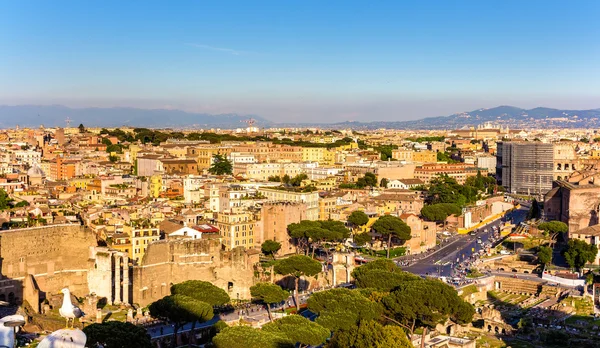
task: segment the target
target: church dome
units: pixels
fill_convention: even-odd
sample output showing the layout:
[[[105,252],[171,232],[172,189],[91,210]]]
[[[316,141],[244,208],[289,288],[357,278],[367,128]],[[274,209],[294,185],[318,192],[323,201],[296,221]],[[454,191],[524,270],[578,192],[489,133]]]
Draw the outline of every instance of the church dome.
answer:
[[[31,177],[45,177],[45,174],[43,170],[39,167],[37,163],[34,163],[32,167],[27,171],[27,175]]]

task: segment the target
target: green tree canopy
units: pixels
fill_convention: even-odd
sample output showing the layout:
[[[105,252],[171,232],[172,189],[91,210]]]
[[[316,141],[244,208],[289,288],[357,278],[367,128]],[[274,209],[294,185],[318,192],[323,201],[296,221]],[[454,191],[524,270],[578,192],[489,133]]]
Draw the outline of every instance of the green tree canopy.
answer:
[[[220,331],[213,339],[213,343],[216,348],[293,348],[294,344],[292,341],[283,335],[263,330],[257,329],[247,326],[233,326],[231,327],[227,327]]]
[[[566,260],[570,267],[579,270],[587,264],[593,262],[597,256],[598,250],[596,246],[589,244],[584,241],[577,239],[569,239],[567,247],[563,254]]]
[[[340,330],[335,333],[327,347],[330,348],[411,348],[413,347],[402,328],[390,325],[384,326],[373,320],[363,321],[355,328],[348,330]]]
[[[403,243],[411,238],[411,230],[409,226],[403,221],[397,217],[389,215],[384,215],[379,218],[375,222],[372,227],[375,232],[387,238],[387,259],[390,255],[390,250],[392,247],[392,238],[397,238]]]
[[[540,246],[537,254],[539,263],[545,265],[551,263],[553,254],[553,249],[549,247],[545,246]]]
[[[264,255],[270,255],[274,258],[275,258],[275,254],[281,249],[281,243],[277,242],[273,240],[266,240],[262,243],[261,248],[261,250]]]
[[[539,206],[539,204],[535,198],[534,198],[531,204],[531,206],[528,212],[527,216],[527,220],[534,219],[539,219],[541,216],[541,210]]]
[[[345,226],[343,222],[331,220],[319,221],[302,220],[300,223],[293,223],[287,226],[288,233],[295,241],[297,246],[303,249],[308,248],[310,239],[313,245],[319,245],[323,243],[338,243],[349,237],[350,231]],[[313,246],[313,254],[315,249]]]
[[[412,334],[414,331],[415,327],[422,327],[433,328],[437,324],[444,321],[449,318],[457,323],[462,324],[470,322],[474,314],[474,308],[469,304],[461,299],[454,288],[438,280],[428,279],[422,279],[418,280],[404,282],[393,291],[382,301],[386,309],[387,315],[399,324],[408,330]]]
[[[262,327],[262,330],[268,332],[281,336],[286,337],[291,341],[299,344],[301,348],[309,345],[316,346],[323,345],[330,336],[330,330],[299,315],[289,315],[275,321],[268,323]]]
[[[381,305],[368,299],[358,291],[341,288],[337,288],[329,290],[314,293],[308,300],[308,309],[319,315],[315,322],[332,331],[343,330],[350,330],[358,325],[361,321],[379,318],[382,312]]]
[[[297,310],[299,310],[299,302],[298,298],[299,282],[300,277],[305,276],[315,276],[322,271],[322,267],[321,263],[307,256],[301,255],[295,255],[284,259],[277,261],[274,268],[275,272],[282,275],[288,275],[295,278],[295,299]]]
[[[268,283],[259,283],[252,286],[250,290],[252,298],[262,302],[266,304],[269,317],[270,320],[272,320],[271,306],[273,304],[279,303],[287,299],[289,295],[289,293],[276,284]]]
[[[11,198],[10,200],[9,196],[5,190],[1,189],[0,190],[0,210],[10,209],[10,204]]]
[[[389,181],[387,178],[382,178],[380,181],[380,187],[385,188],[387,188]]]
[[[386,259],[376,259],[361,266],[354,269],[351,274],[354,279],[358,278],[373,270],[382,270],[393,273],[396,272],[402,272],[401,268],[396,265],[392,260]]]
[[[453,215],[459,215],[463,213],[461,207],[456,204],[452,203],[436,203],[438,204],[426,205],[421,209],[421,215],[427,219],[431,221],[445,221],[448,216]]]
[[[356,245],[358,246],[362,246],[366,244],[371,242],[372,238],[372,237],[369,232],[365,232],[361,233],[358,233],[353,236],[353,240]]]
[[[538,225],[538,229],[542,230],[552,235],[557,234],[567,233],[568,231],[568,225],[563,222],[559,221],[553,220],[554,221],[544,222]]]
[[[82,124],[81,123],[78,127],[79,133],[85,133],[86,131],[86,129],[84,125]]]
[[[199,301],[205,302],[213,306],[220,306],[229,302],[230,298],[226,291],[206,281],[194,280],[189,280],[171,286],[171,294],[179,294],[187,296]]]
[[[223,155],[219,154],[214,154],[212,163],[208,171],[209,173],[215,175],[231,175],[233,171],[233,167],[231,162]]]
[[[379,290],[377,291],[389,292],[405,283],[405,282],[422,279],[421,278],[408,272],[400,272],[392,273],[388,271],[375,269],[367,272],[362,273],[359,277],[355,279],[356,286],[359,288],[369,288]]]
[[[179,294],[175,294],[163,298],[150,304],[149,309],[152,317],[171,322],[174,324],[173,341],[174,345],[177,334],[182,325],[191,321],[195,326],[195,322],[204,322],[212,319],[214,315],[212,306],[205,302],[199,301],[191,297]]]
[[[87,346],[94,347],[101,345],[106,348],[152,348],[153,346],[146,329],[132,324],[118,321],[109,321],[100,324],[96,323],[90,325],[83,328],[83,332],[87,335]]]
[[[347,221],[353,225],[353,226],[358,227],[363,226],[367,224],[369,220],[368,216],[363,211],[359,210],[354,210],[348,217]]]

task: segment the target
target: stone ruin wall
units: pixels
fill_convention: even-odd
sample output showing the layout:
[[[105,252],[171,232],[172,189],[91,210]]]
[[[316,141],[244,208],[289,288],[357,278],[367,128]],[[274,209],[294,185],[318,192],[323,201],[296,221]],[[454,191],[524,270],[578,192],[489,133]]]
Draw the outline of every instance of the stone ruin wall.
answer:
[[[20,304],[24,297],[24,287],[32,286],[36,289],[27,289],[25,298],[34,309],[38,308],[35,295],[45,297],[46,293],[53,294],[68,286],[71,291],[80,296],[87,294],[89,290],[87,279],[87,273],[94,263],[89,258],[89,248],[97,244],[94,234],[80,225],[63,225],[47,226],[23,229],[0,231],[0,273],[2,277],[0,281],[0,295],[4,294],[7,298],[11,291],[17,299],[16,303]],[[28,280],[28,275],[34,278]]]
[[[253,265],[259,261],[258,254],[246,251],[241,248],[225,251],[221,250],[221,243],[219,239],[207,240],[200,239],[192,240],[172,240],[156,242],[149,246],[140,265],[133,268],[133,303],[144,306],[170,294],[170,285],[189,280],[199,280],[208,281],[228,292],[232,299],[250,299],[249,289],[255,282]]]

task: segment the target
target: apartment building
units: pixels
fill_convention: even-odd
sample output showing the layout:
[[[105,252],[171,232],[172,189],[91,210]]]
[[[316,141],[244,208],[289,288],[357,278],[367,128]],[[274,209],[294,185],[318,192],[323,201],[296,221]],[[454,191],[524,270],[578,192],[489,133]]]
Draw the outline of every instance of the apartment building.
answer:
[[[318,192],[298,192],[272,188],[261,187],[258,192],[262,195],[265,196],[268,201],[274,201],[293,202],[306,204],[306,220],[319,220],[319,196]]]
[[[508,192],[522,194],[533,194],[542,195],[548,192],[552,188],[552,184],[554,177],[554,145],[550,144],[538,142],[499,142],[497,146],[496,160],[497,158],[496,174],[499,184],[505,187]]]
[[[425,184],[429,184],[431,180],[441,175],[446,175],[456,180],[460,184],[464,184],[469,176],[475,176],[477,172],[476,168],[472,165],[464,164],[425,164],[416,168],[414,172],[414,178],[422,180]]]
[[[246,211],[236,210],[228,212],[221,212],[217,214],[217,227],[221,236],[223,245],[229,250],[238,247],[243,247],[250,248],[259,247],[261,242],[259,236],[255,233],[257,222],[257,218],[254,213]]]

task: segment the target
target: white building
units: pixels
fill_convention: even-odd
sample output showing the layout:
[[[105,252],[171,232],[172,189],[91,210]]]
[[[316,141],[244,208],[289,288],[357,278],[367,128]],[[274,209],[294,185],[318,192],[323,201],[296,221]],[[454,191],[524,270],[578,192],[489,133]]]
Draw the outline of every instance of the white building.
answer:
[[[254,155],[249,153],[233,152],[231,152],[228,156],[228,160],[232,162],[232,164],[257,163],[257,161]]]
[[[16,162],[20,164],[26,163],[30,166],[31,166],[35,163],[39,163],[41,160],[41,153],[36,151],[30,150],[18,150],[13,152],[13,157]]]

